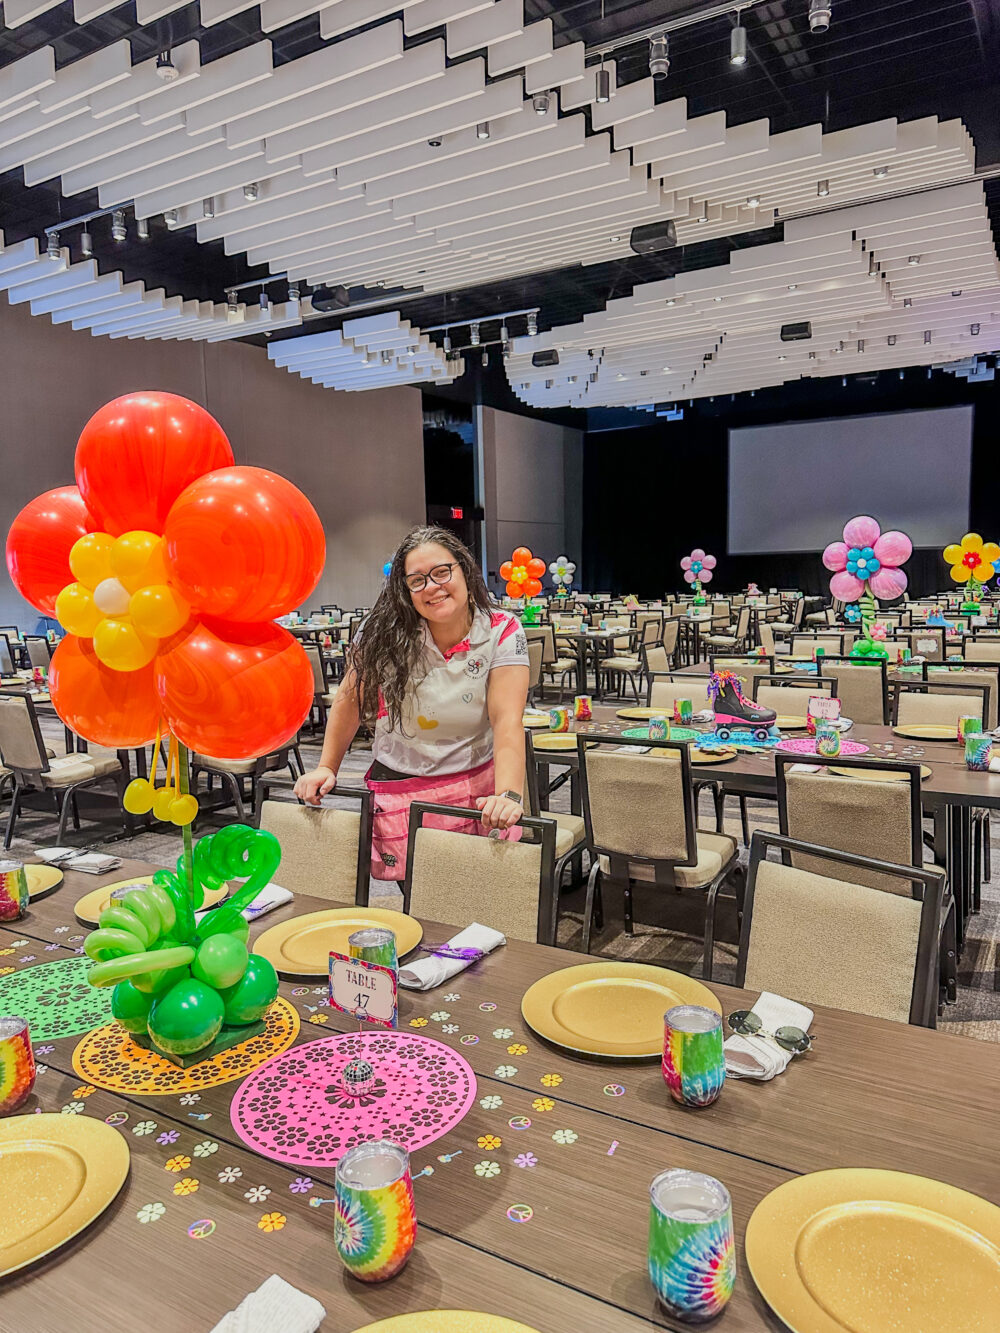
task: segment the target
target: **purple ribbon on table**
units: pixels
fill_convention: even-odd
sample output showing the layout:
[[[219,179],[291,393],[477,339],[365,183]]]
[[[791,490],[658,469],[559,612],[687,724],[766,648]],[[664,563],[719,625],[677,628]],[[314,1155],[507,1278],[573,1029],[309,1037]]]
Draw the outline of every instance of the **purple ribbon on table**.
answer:
[[[485,951],[472,947],[452,948],[449,943],[437,945],[422,945],[418,946],[421,952],[425,952],[437,957],[456,959],[464,961],[476,961],[486,956]]]

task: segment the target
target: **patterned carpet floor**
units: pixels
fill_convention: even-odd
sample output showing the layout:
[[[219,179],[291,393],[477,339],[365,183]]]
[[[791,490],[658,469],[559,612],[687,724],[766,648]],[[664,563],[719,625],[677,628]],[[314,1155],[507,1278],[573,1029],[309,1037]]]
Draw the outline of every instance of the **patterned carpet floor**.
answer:
[[[657,896],[637,885],[634,904],[635,930],[631,937],[624,933],[621,901],[605,895],[605,926],[592,940],[593,955],[653,963],[700,976],[702,969],[702,899],[696,894]],[[959,970],[957,1003],[948,1007],[939,1021],[939,1030],[1000,1043],[1000,836],[1000,821],[993,820],[993,882],[983,885],[982,911],[972,916]],[[81,798],[82,828],[67,833],[65,844],[106,851],[163,865],[171,865],[181,852],[180,832],[164,826],[120,840],[120,818],[110,797]],[[55,841],[57,827],[54,815],[39,799],[32,801],[19,821],[11,851],[25,854]],[[738,926],[731,900],[720,899],[714,978],[721,982],[733,980]],[[562,947],[580,949],[584,890],[563,886],[558,940]],[[751,828],[777,832],[776,805],[771,801],[748,801]],[[357,745],[345,759],[341,775],[350,782],[360,779],[371,761],[370,751]],[[236,817],[232,809],[200,817],[195,832],[204,834]],[[399,905],[399,893],[390,885],[372,881],[372,891],[386,907]],[[740,840],[739,814],[735,800],[727,803],[726,831]],[[553,794],[552,809],[568,810],[568,785]],[[704,826],[714,829],[714,817],[706,795],[699,815]],[[302,748],[306,766],[318,762],[318,745],[306,743]],[[51,728],[50,744],[62,750],[62,730]]]

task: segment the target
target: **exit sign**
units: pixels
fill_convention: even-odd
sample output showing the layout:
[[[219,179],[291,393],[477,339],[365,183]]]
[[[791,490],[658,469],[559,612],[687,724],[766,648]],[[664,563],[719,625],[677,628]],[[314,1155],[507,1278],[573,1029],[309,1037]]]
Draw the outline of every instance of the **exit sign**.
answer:
[[[460,520],[464,518],[464,511],[463,507],[455,506],[451,506],[451,518],[455,520]]]

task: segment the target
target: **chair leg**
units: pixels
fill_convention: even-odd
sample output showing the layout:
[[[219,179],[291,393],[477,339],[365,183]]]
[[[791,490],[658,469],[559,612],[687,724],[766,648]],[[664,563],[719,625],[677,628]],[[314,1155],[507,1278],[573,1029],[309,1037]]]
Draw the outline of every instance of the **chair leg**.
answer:
[[[232,793],[238,816],[239,823],[246,823],[246,813],[241,791],[240,784],[232,774],[225,773],[220,775],[223,785],[227,786]]]
[[[940,944],[940,986],[946,1004],[954,1004],[957,999],[957,949],[956,926],[956,905],[952,897],[942,930]]]
[[[748,815],[746,799],[745,795],[740,795],[739,799],[742,831],[743,844],[749,847],[750,837]]]
[[[624,914],[624,927],[626,936],[631,937],[634,935],[634,926],[632,896],[632,888],[631,881],[627,881],[624,888],[623,898]]]
[[[68,789],[57,793],[56,797],[59,807],[59,818],[57,836],[57,846],[61,846],[64,839],[67,816],[70,810],[72,799],[72,790]]]
[[[706,896],[704,929],[703,974],[703,980],[711,980],[713,975],[714,959],[714,944],[716,909],[718,892],[726,872],[722,873],[711,885]]]
[[[726,793],[724,787],[720,784],[715,784],[712,791],[716,818],[716,831],[720,834],[724,832],[725,809]]]
[[[590,871],[588,879],[583,921],[582,951],[589,954],[594,916],[595,896],[597,889],[597,881],[600,871],[599,862],[595,859]]]
[[[984,815],[983,854],[983,877],[986,882],[989,882],[991,878],[991,844],[990,815],[988,809]]]
[[[23,792],[23,787],[16,779],[12,794],[11,805],[7,822],[4,844],[5,850],[9,849],[20,808]]]
[[[79,831],[80,827],[80,820],[78,802],[76,792],[71,797],[71,807],[74,830]]]

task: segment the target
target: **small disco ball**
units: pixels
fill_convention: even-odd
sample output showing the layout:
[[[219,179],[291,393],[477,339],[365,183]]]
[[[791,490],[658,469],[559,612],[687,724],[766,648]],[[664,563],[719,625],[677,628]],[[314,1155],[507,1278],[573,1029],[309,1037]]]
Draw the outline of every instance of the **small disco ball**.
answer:
[[[375,1081],[375,1074],[372,1066],[365,1059],[357,1058],[350,1061],[345,1067],[342,1073],[342,1083],[345,1090],[353,1096],[361,1096],[370,1091]]]

